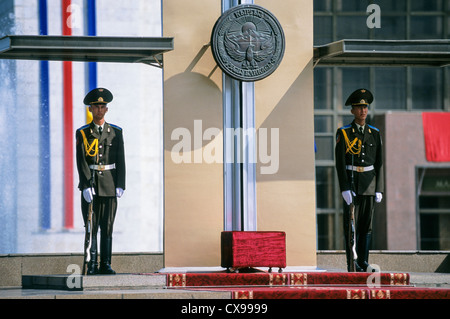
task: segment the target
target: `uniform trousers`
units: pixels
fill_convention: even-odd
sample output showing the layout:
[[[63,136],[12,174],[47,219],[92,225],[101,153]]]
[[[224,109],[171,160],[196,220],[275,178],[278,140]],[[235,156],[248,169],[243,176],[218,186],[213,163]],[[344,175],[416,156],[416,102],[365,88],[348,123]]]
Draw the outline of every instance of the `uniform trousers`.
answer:
[[[364,262],[368,263],[368,255],[371,242],[372,226],[372,221],[374,209],[374,204],[375,196],[367,195],[358,195],[354,197],[355,213],[356,251],[358,258],[358,263],[361,264]],[[344,200],[344,211],[343,220],[344,224],[345,244],[347,259],[348,260],[352,248],[349,245],[348,237],[349,231],[350,205],[349,207]]]
[[[99,228],[101,232],[100,251],[104,260],[110,263],[113,227],[117,209],[117,197],[103,197],[95,195],[93,201],[93,214],[92,219],[93,223],[92,232],[92,239],[91,254],[97,257],[97,235]],[[89,210],[89,203],[85,201],[83,196],[81,196],[81,204],[84,223],[86,223]]]

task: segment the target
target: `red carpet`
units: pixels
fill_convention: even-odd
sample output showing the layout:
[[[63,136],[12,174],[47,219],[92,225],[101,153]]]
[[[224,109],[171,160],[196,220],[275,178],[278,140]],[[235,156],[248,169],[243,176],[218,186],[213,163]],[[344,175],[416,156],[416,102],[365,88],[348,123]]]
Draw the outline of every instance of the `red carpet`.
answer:
[[[450,289],[438,288],[417,288],[413,287],[393,288],[381,288],[377,289],[369,288],[345,287],[330,287],[297,287],[279,288],[281,287],[232,290],[234,299],[450,299]]]
[[[253,286],[257,285],[270,286],[281,286],[332,285],[367,285],[369,273],[345,273],[315,272],[293,273],[272,273],[260,272],[258,273],[190,273],[168,274],[167,282],[169,287],[177,287],[181,286],[185,287],[208,286],[233,286],[237,285],[244,286]],[[378,273],[379,282],[376,282],[375,275],[372,275],[369,280],[374,279],[369,283],[376,284],[393,286],[400,285],[409,285],[409,275],[405,273]]]
[[[442,288],[424,288],[411,286],[409,274],[405,273],[356,273],[334,272],[308,272],[276,273],[257,272],[253,273],[229,273],[220,272],[216,273],[173,273],[167,274],[167,288],[212,290],[231,291],[233,299],[450,299],[450,289]]]

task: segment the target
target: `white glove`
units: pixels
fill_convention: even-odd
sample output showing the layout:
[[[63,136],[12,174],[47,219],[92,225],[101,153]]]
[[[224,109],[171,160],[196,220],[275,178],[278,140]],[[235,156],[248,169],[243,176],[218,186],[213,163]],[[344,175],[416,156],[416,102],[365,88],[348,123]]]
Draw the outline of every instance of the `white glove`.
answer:
[[[82,193],[84,198],[86,202],[91,203],[93,199],[93,195],[95,195],[95,190],[92,188],[85,188]]]
[[[116,197],[120,198],[123,194],[124,190],[121,188],[116,188]]]
[[[351,193],[351,191],[349,190],[342,192],[342,196],[347,204],[348,205],[350,205],[352,202],[352,194],[353,193],[353,196],[355,196],[357,195],[353,192]]]
[[[382,193],[378,192],[376,192],[375,197],[375,199],[376,203],[380,203],[381,202],[383,197]]]

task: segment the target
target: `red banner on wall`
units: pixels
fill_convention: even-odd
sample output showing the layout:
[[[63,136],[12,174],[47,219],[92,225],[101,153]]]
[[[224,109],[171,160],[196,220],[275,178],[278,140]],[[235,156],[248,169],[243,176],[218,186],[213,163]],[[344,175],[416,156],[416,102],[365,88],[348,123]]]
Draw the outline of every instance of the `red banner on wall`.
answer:
[[[427,160],[433,162],[450,162],[450,112],[425,112],[422,114],[423,122],[423,126],[425,142],[425,151]]]

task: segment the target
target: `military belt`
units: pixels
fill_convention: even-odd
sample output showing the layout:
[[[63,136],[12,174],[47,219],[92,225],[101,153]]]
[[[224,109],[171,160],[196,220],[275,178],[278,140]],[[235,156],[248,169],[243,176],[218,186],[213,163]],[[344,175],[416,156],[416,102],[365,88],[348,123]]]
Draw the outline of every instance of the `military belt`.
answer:
[[[365,172],[370,171],[374,169],[374,166],[372,165],[364,167],[362,166],[357,166],[347,165],[346,168],[348,170],[352,170],[358,172]]]
[[[89,165],[89,168],[92,169],[99,171],[103,171],[108,170],[115,169],[115,163],[111,164],[105,165]]]

